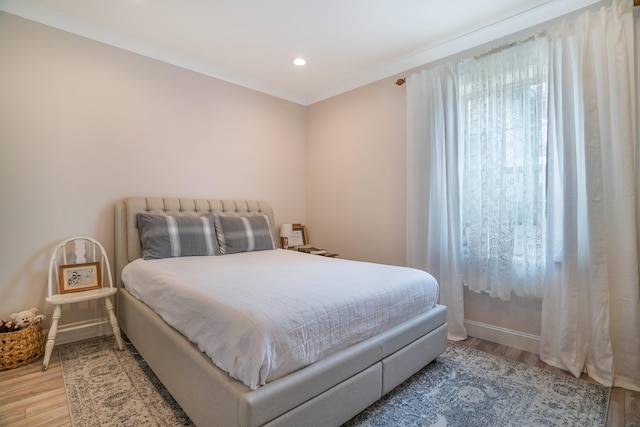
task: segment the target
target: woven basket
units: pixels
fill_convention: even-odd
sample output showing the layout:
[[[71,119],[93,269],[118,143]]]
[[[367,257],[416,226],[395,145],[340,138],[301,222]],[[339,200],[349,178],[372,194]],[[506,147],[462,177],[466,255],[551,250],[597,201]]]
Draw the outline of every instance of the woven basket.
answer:
[[[44,352],[44,338],[42,330],[42,324],[39,322],[23,330],[5,333],[0,333],[0,371],[6,370],[29,364],[41,358]]]

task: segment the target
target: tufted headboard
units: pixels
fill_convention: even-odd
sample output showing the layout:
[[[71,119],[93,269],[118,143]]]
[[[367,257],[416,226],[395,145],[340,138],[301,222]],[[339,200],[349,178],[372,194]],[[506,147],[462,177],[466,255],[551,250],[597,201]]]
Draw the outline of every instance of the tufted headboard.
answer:
[[[271,226],[272,236],[277,243],[274,233],[275,228],[273,212],[269,204],[261,201],[237,200],[196,199],[184,198],[154,198],[132,197],[117,202],[115,208],[115,263],[116,283],[118,287],[122,287],[121,270],[130,262],[141,257],[141,245],[137,225],[137,213],[146,213],[177,216],[200,216],[210,213],[214,213],[229,216],[240,216],[267,215]]]

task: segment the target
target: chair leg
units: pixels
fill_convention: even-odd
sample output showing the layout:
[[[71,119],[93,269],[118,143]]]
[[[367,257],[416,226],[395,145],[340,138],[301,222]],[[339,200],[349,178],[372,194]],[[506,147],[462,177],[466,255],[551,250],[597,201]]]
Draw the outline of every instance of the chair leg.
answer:
[[[118,323],[117,318],[115,315],[113,306],[109,298],[104,298],[106,308],[108,312],[110,324],[111,324],[114,336],[119,350],[123,350],[124,348],[123,341],[122,341],[120,329]]]
[[[61,305],[55,305],[52,321],[50,328],[48,332],[44,358],[42,366],[42,371],[46,371],[48,368],[49,361],[54,347],[57,334],[58,322],[61,316]]]

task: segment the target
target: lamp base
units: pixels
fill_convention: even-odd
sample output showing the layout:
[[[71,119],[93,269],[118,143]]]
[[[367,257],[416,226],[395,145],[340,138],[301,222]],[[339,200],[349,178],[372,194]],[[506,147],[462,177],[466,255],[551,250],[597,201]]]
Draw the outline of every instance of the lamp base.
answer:
[[[281,244],[283,249],[288,249],[288,237],[281,237]]]

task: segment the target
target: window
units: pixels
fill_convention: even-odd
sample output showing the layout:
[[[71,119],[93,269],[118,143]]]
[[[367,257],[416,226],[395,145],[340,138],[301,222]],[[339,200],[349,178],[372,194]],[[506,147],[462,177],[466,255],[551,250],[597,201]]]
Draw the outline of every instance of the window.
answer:
[[[540,295],[545,265],[545,240],[547,115],[548,47],[545,38],[534,38],[458,64],[460,141],[462,152],[461,189],[463,253],[470,289],[487,293],[508,301],[512,289],[519,295]]]

